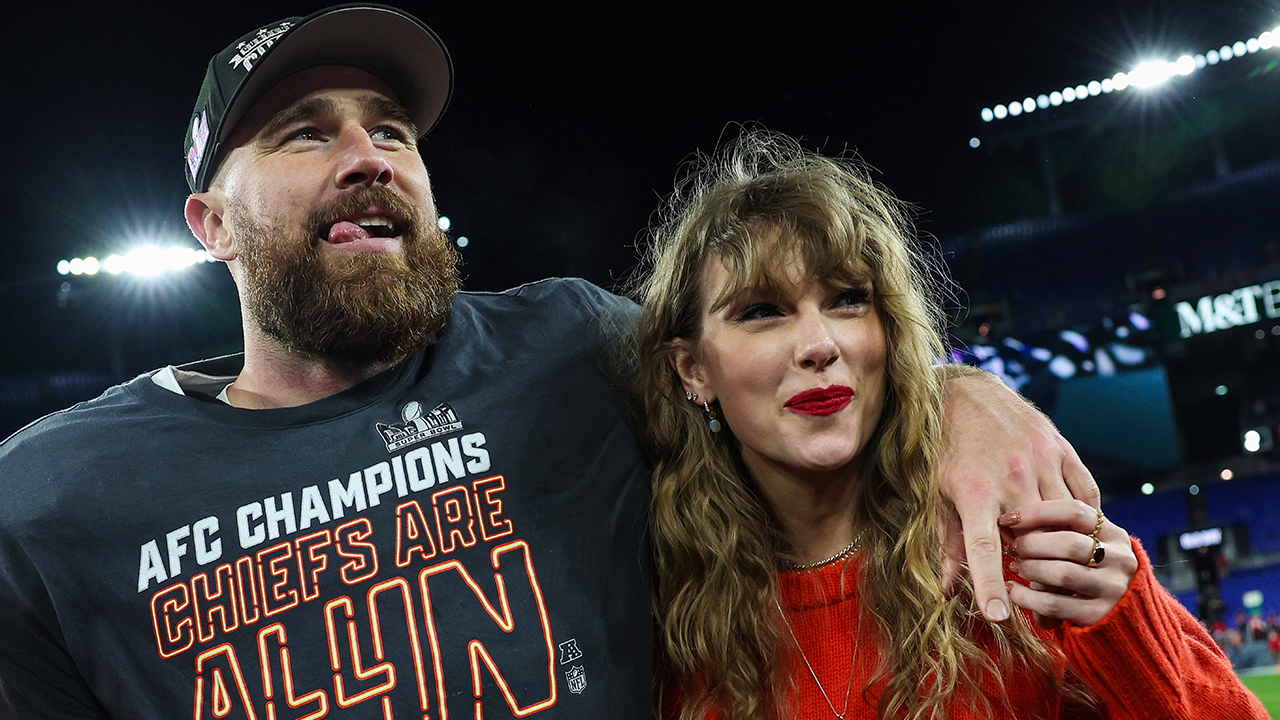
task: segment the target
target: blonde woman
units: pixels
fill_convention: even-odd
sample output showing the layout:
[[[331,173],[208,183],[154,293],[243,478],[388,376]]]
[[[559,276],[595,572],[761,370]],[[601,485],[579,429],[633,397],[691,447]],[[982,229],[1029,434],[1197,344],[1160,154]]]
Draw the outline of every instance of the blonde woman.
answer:
[[[653,239],[643,294],[639,386],[655,466],[652,522],[659,629],[658,708],[680,720],[780,718],[1266,717],[1195,620],[1155,583],[1146,557],[1126,533],[1083,502],[1062,499],[1029,505],[1002,517],[1015,558],[1010,598],[1059,629],[1039,632],[1019,611],[1006,623],[992,626],[979,617],[970,591],[944,594],[937,527],[941,504],[934,479],[944,435],[936,358],[942,357],[940,310],[900,206],[851,162],[812,155],[781,136],[749,131],[716,158],[705,159],[676,192]]]

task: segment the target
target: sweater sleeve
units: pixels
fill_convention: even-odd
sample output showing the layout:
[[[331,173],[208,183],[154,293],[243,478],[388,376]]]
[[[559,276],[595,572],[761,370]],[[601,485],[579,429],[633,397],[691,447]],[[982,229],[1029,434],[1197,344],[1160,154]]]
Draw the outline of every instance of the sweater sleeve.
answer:
[[[1064,623],[1062,646],[1072,669],[1103,699],[1112,720],[1163,718],[1171,720],[1266,720],[1269,716],[1255,695],[1240,682],[1226,657],[1197,619],[1156,581],[1150,561],[1137,539],[1131,540],[1140,565],[1128,590],[1108,615],[1088,628]]]

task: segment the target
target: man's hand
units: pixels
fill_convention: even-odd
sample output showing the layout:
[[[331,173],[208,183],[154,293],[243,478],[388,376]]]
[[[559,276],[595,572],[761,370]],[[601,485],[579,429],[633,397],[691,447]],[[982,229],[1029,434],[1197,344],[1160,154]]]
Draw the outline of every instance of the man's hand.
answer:
[[[1002,513],[1036,501],[1076,498],[1096,508],[1101,504],[1098,486],[1073,449],[1047,417],[989,373],[956,365],[940,366],[945,378],[944,427],[944,449],[939,470],[941,494],[953,507],[940,522],[944,553],[944,583],[950,587],[967,565],[973,580],[976,602],[988,620],[1001,621],[1009,617],[1009,601],[1003,577],[1001,536],[996,521]]]

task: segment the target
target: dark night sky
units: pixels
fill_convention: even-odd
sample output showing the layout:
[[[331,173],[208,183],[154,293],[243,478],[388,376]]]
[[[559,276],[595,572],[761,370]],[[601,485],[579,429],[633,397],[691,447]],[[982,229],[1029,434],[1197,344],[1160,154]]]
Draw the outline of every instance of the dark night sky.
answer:
[[[468,288],[493,289],[549,275],[580,275],[605,285],[631,268],[634,242],[691,151],[712,149],[730,122],[757,122],[831,153],[854,147],[899,196],[922,207],[921,228],[939,236],[972,228],[972,196],[999,153],[970,150],[966,141],[981,130],[979,108],[1126,71],[1151,50],[1166,59],[1243,39],[1280,24],[1280,5],[1259,0],[1090,2],[830,3],[605,4],[583,11],[578,4],[403,3],[443,37],[456,65],[456,90],[450,109],[423,148],[441,209],[472,242],[465,252]],[[80,4],[29,3],[6,20],[3,129],[4,147],[0,191],[11,213],[7,261],[0,270],[0,300],[9,311],[0,324],[8,352],[0,374],[70,367],[104,337],[89,333],[76,343],[53,339],[72,316],[55,308],[57,259],[84,254],[104,255],[141,232],[191,242],[180,215],[186,188],[181,172],[183,132],[207,59],[237,36],[263,23],[315,10],[314,4],[265,2],[100,4],[87,13]],[[186,303],[231,303],[223,268],[200,267],[202,290],[150,298],[157,307],[113,306],[111,312],[152,316],[151,332],[178,337],[175,362],[224,348],[226,319],[208,321],[219,341],[205,343]]]

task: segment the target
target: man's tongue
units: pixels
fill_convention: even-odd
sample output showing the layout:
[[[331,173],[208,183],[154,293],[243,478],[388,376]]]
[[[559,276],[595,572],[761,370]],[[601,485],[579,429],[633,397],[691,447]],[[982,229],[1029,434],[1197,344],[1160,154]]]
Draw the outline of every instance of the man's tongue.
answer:
[[[369,239],[371,236],[368,230],[354,223],[347,221],[340,221],[331,226],[327,239],[331,244],[340,244]]]

